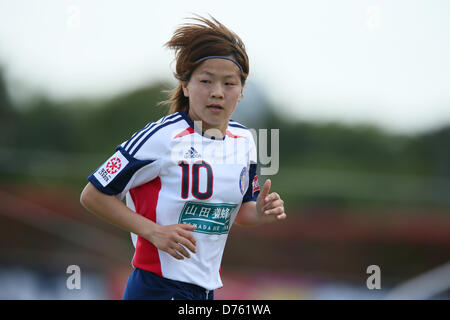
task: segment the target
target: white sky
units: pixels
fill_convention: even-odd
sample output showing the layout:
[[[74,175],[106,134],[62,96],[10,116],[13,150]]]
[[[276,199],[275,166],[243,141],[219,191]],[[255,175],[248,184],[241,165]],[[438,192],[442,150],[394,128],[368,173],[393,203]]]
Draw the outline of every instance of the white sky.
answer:
[[[300,119],[323,121],[335,120],[350,123],[374,123],[394,131],[415,132],[450,123],[450,0],[345,0],[271,1],[233,0],[222,1],[184,0],[161,1],[135,0],[104,1],[84,0],[73,1],[55,0],[0,0],[0,62],[10,83],[19,83],[63,99],[78,96],[107,96],[160,79],[172,80],[173,53],[162,47],[177,26],[194,12],[205,16],[209,13],[240,35],[247,47],[251,65],[250,80],[262,86],[270,101],[285,114],[293,114]]]

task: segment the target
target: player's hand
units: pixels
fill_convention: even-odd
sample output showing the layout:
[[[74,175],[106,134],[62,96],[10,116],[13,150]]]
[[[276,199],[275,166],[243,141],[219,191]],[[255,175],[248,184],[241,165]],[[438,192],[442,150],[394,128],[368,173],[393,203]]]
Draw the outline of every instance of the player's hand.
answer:
[[[284,201],[280,198],[279,194],[275,192],[269,193],[271,185],[271,180],[267,179],[264,184],[258,197],[256,203],[256,207],[258,214],[262,217],[275,217],[276,221],[280,221],[286,219],[287,216],[284,210]]]
[[[156,228],[149,237],[151,242],[159,249],[166,252],[175,258],[181,260],[185,257],[190,259],[190,255],[186,248],[190,250],[192,253],[196,253],[196,241],[194,236],[191,231],[195,230],[197,228],[195,226],[188,224],[175,224],[166,226],[156,225]]]

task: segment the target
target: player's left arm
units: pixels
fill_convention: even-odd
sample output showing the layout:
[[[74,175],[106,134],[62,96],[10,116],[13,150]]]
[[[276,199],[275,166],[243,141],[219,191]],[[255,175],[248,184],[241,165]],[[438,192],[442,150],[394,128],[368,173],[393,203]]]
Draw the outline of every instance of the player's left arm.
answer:
[[[251,226],[266,223],[270,223],[284,220],[287,216],[284,210],[284,202],[281,198],[278,193],[275,192],[269,193],[271,185],[271,180],[267,179],[264,184],[261,191],[258,196],[256,201],[249,201],[242,204],[235,220],[235,223],[242,226]]]

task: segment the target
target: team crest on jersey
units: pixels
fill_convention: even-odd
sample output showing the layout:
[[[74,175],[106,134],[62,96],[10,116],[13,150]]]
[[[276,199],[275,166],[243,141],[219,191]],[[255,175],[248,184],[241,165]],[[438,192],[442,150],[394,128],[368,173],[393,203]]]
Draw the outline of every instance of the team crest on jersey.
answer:
[[[252,183],[252,195],[256,194],[254,193],[261,190],[260,189],[260,188],[257,175],[255,175],[255,176]]]
[[[248,187],[248,182],[249,184],[248,177],[247,169],[248,168],[244,167],[241,172],[239,181],[239,185],[241,193],[242,194],[244,194],[246,191]]]
[[[124,168],[128,163],[129,161],[124,157],[120,151],[118,151],[113,155],[93,174],[102,185],[104,187],[110,183]]]

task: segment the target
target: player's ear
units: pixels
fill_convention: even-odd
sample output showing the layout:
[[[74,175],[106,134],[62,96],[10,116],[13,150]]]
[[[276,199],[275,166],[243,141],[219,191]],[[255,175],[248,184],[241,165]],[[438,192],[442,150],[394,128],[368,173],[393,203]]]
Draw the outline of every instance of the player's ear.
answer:
[[[240,97],[239,95],[238,102],[242,99],[244,95],[243,94],[243,86],[241,89]]]
[[[189,97],[189,95],[188,82],[186,81],[182,81],[181,84],[183,91],[183,93],[185,97]]]

